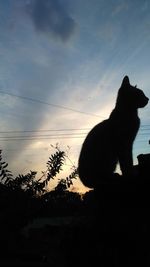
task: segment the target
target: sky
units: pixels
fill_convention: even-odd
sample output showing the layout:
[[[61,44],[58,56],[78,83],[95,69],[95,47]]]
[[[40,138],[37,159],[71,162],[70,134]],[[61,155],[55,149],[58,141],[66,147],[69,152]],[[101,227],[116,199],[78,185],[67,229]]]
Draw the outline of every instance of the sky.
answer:
[[[55,146],[57,142],[61,150],[68,151],[68,160],[60,177],[63,178],[71,172],[71,166],[77,164],[81,146],[87,133],[94,125],[107,118],[114,107],[118,90],[125,75],[129,75],[130,83],[143,90],[147,97],[150,97],[149,57],[150,53],[150,2],[146,0],[75,0],[0,0],[0,126],[0,148],[3,152],[3,156],[14,176],[27,173],[31,170],[37,171],[39,175],[46,169],[46,163],[50,155],[55,152],[51,145]],[[138,110],[141,121],[141,126],[133,147],[134,163],[137,164],[137,155],[150,152],[150,146],[148,142],[150,138],[150,108],[148,104],[144,109]],[[74,183],[72,190],[84,191],[85,189],[78,178]],[[54,186],[55,181],[51,181],[50,188]]]

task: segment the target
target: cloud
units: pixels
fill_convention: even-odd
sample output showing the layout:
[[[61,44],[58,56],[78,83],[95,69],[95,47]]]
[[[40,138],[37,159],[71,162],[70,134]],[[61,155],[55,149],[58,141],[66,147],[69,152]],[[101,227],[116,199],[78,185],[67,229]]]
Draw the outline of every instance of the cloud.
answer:
[[[112,16],[115,16],[121,13],[122,12],[127,12],[127,11],[129,8],[129,3],[128,2],[123,0],[124,1],[120,1],[113,9],[112,12]]]
[[[45,1],[37,0],[33,0],[27,3],[27,10],[31,17],[36,30],[43,33],[49,34],[49,33],[56,38],[60,39],[63,41],[67,41],[73,34],[75,30],[76,26],[76,24],[73,18],[69,15],[65,9],[58,0],[43,0]]]

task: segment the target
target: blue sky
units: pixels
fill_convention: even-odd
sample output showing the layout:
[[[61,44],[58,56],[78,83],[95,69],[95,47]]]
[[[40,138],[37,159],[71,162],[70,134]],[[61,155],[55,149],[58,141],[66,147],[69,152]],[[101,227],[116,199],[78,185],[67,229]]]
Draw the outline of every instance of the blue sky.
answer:
[[[30,170],[37,170],[39,173],[44,170],[49,156],[53,151],[50,144],[55,145],[58,141],[60,148],[65,149],[70,145],[69,157],[73,163],[77,164],[78,157],[81,146],[87,132],[97,123],[108,117],[115,104],[117,92],[124,76],[128,75],[131,83],[142,89],[149,98],[150,96],[149,58],[150,50],[150,2],[145,0],[75,0],[0,0],[0,116],[1,130],[0,147],[3,151],[5,160],[9,163],[9,167],[15,175],[19,173],[26,173]],[[150,135],[149,105],[139,112],[142,126],[134,144],[134,160],[136,164],[136,156],[141,153],[149,153],[150,148],[148,142]],[[53,135],[47,139],[34,138],[35,140],[15,140],[3,141],[9,136],[26,136],[43,135]],[[63,176],[68,172],[69,165],[67,161]],[[81,189],[81,185],[78,180],[74,186]],[[64,131],[48,132],[44,130],[59,130],[64,129]],[[30,98],[24,99],[13,95]],[[15,134],[10,131],[21,131]],[[33,130],[36,132],[22,132]],[[69,129],[77,129],[72,131]]]

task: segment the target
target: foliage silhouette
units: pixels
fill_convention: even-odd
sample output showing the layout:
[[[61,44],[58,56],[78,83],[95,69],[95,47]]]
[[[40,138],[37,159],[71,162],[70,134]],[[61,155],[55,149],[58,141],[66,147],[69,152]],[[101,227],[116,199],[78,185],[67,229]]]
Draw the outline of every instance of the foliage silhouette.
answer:
[[[45,217],[49,217],[61,215],[62,216],[76,213],[81,207],[81,202],[80,195],[77,193],[69,192],[68,190],[72,184],[72,180],[77,178],[77,171],[74,166],[71,174],[67,177],[59,180],[55,188],[49,192],[48,192],[46,187],[51,180],[56,178],[57,174],[63,170],[63,165],[67,157],[66,152],[60,150],[56,145],[56,152],[50,156],[47,162],[47,167],[46,171],[42,173],[41,179],[36,179],[37,171],[31,171],[24,175],[20,174],[14,178],[12,174],[8,169],[8,163],[5,162],[2,157],[2,150],[0,150],[0,203],[1,217],[0,226],[3,230],[1,236],[1,242],[3,243],[3,247],[0,254],[0,266],[1,264],[1,258],[4,254],[6,258],[16,252],[20,247],[20,243],[23,237],[19,235],[21,230],[22,229],[36,218]],[[13,241],[13,248],[8,249],[7,253],[5,248],[11,246]],[[20,242],[19,243],[17,250],[15,250],[16,242]]]
[[[65,162],[66,158],[68,158],[67,154],[63,151],[59,149],[58,144],[54,147],[56,151],[49,158],[47,162],[47,170],[42,172],[42,176],[38,179],[36,179],[37,172],[35,171],[31,171],[28,173],[24,175],[20,174],[16,177],[14,179],[12,173],[7,169],[8,165],[8,163],[4,162],[2,159],[2,150],[0,150],[0,179],[1,177],[0,183],[2,183],[13,190],[21,189],[24,193],[25,192],[31,196],[36,196],[41,195],[47,192],[46,188],[51,180],[51,179],[55,179],[59,173],[63,170],[63,166]],[[54,190],[58,192],[64,191],[70,188],[71,185],[73,185],[73,181],[72,180],[77,178],[78,176],[78,172],[76,167],[72,165],[72,169],[73,169],[71,174],[65,178],[59,179],[57,184]]]
[[[2,150],[0,150],[0,175],[1,181],[3,181],[5,185],[9,184],[10,180],[11,182],[12,180],[13,175],[12,175],[11,171],[10,171],[7,169],[8,165],[9,164],[3,161],[2,160]]]
[[[73,184],[72,180],[77,178],[78,176],[78,172],[77,168],[73,166],[72,168],[73,170],[72,172],[69,176],[64,179],[60,179],[56,187],[55,186],[55,191],[57,192],[61,192],[67,190],[69,187],[70,189],[71,184],[72,186]]]

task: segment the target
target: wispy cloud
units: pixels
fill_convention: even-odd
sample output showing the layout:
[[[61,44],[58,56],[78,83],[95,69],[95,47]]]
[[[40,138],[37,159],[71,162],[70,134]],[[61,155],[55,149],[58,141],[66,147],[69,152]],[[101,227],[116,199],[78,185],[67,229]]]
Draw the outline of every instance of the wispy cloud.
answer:
[[[27,8],[28,9],[26,9],[32,20],[36,30],[43,33],[50,34],[54,37],[59,39],[63,41],[66,41],[71,37],[75,30],[76,26],[76,24],[73,18],[69,15],[65,9],[61,4],[59,0],[43,0],[45,1],[37,0],[33,0],[29,2],[28,1]]]
[[[112,16],[116,16],[118,14],[122,12],[126,12],[128,10],[129,6],[128,2],[124,0],[120,1],[118,2],[120,3],[115,4],[117,5],[113,7],[115,8],[112,10]]]

